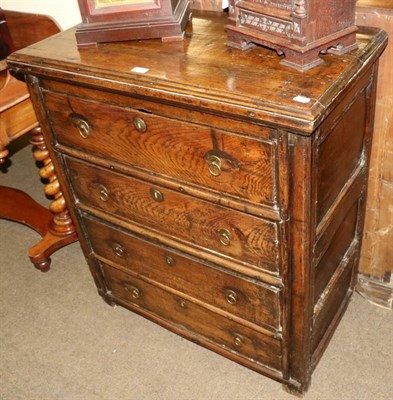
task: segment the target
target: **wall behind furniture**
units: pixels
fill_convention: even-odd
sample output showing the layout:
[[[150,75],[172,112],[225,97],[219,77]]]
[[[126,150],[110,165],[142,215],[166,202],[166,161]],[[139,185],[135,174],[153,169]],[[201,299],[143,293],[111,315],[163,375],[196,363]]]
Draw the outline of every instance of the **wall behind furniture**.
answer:
[[[378,27],[387,31],[389,38],[388,46],[380,59],[379,66],[374,134],[370,164],[370,169],[365,224],[359,270],[360,274],[357,288],[360,293],[373,302],[393,309],[393,171],[393,43],[393,0],[357,0],[356,24]]]
[[[61,28],[63,30],[67,29],[81,22],[81,18],[77,0],[63,0],[59,1],[53,0],[0,0],[0,7],[6,10],[20,11],[48,15],[52,17],[58,24]]]

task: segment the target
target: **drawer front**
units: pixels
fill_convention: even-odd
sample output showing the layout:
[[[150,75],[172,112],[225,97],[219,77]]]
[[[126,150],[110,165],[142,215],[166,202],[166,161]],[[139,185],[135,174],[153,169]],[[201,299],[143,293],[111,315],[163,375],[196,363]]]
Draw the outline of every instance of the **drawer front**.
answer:
[[[95,253],[100,256],[130,270],[139,276],[143,276],[228,312],[256,324],[273,328],[277,331],[280,327],[280,291],[273,287],[248,280],[224,270],[206,264],[169,249],[161,247],[140,239],[130,233],[119,230],[119,228],[111,227],[90,217],[84,216],[83,221],[88,233],[88,237]]]
[[[259,333],[247,327],[238,324],[205,308],[148,283],[102,263],[104,278],[109,289],[116,300],[135,305],[154,314],[163,319],[196,335],[200,335],[208,340],[228,349],[232,353],[238,354],[261,364],[266,365],[276,370],[281,370],[281,341],[272,337]]]
[[[158,116],[127,108],[115,106],[47,92],[45,98],[50,122],[59,143],[102,157],[153,172],[166,177],[203,186],[217,192],[224,193],[259,204],[271,206],[275,203],[275,182],[274,141],[250,139],[220,130]]]
[[[255,267],[278,274],[279,268],[278,228],[277,223],[218,206],[205,201],[196,199],[188,195],[154,185],[98,167],[65,156],[66,163],[73,185],[73,189],[78,201],[85,205],[96,208],[110,214],[139,224],[169,236],[186,242],[227,258]]]

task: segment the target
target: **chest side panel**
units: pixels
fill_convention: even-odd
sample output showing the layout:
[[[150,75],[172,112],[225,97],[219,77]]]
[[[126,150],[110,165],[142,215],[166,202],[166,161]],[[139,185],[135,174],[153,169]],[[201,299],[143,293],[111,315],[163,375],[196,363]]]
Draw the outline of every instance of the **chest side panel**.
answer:
[[[321,127],[314,145],[314,182],[316,239],[313,249],[313,272],[314,276],[313,299],[314,306],[313,321],[313,337],[314,359],[318,358],[346,306],[349,297],[353,289],[359,257],[364,216],[364,212],[373,119],[373,110],[375,98],[375,71],[371,69],[359,78],[355,86],[342,100]]]

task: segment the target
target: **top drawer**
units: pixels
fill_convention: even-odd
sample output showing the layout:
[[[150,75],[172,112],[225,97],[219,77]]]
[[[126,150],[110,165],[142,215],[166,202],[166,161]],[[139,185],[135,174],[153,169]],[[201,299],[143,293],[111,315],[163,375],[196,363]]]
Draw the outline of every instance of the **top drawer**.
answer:
[[[276,181],[276,172],[275,141],[267,139],[253,139],[221,130],[155,115],[133,109],[51,92],[44,92],[45,99],[49,120],[57,140],[61,144],[110,160],[133,166],[163,176],[189,183],[203,186],[217,192],[258,204],[269,206],[275,205]]]

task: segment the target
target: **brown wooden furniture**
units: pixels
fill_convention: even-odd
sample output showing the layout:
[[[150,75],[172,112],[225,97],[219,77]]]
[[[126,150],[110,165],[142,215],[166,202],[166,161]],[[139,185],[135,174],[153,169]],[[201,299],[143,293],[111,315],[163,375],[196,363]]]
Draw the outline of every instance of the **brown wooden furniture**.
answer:
[[[41,241],[32,247],[28,253],[33,265],[42,271],[48,271],[50,264],[50,255],[58,249],[77,240],[75,229],[72,223],[50,158],[31,102],[26,84],[20,81],[10,74],[6,67],[5,61],[3,59],[0,78],[0,164],[4,164],[8,153],[7,147],[10,142],[26,134],[31,134],[31,143],[35,148],[34,155],[37,161],[43,162],[43,166],[40,170],[40,176],[50,181],[45,187],[45,193],[49,196],[53,196],[54,200],[50,206],[50,211],[36,202],[26,193],[17,189],[0,186],[0,217],[22,223],[34,229],[43,237]],[[52,19],[46,16],[0,10],[3,22],[1,26],[1,37],[2,48],[7,52],[19,49],[59,32],[59,29]]]
[[[193,10],[205,11],[209,11],[222,12],[223,10],[222,5],[222,1],[220,0],[190,0],[190,8]]]
[[[380,60],[379,67],[376,104],[375,122],[374,127],[375,137],[372,148],[370,164],[369,187],[366,208],[366,215],[362,249],[359,267],[359,281],[357,287],[358,292],[374,303],[390,308],[393,307],[393,212],[392,206],[393,202],[393,43],[393,2],[389,0],[357,0],[356,24],[360,25],[375,26],[383,29],[389,34],[389,43]]]
[[[301,70],[307,70],[323,62],[320,53],[326,51],[341,54],[347,53],[356,47],[355,33],[357,29],[354,22],[356,0],[230,0],[229,13],[229,19],[230,23],[227,27],[228,37],[228,45],[241,49],[246,50],[256,43],[275,49],[279,55],[286,55],[280,63]]]
[[[355,283],[362,234],[369,154],[371,144],[378,58],[386,44],[386,34],[378,29],[364,28],[358,37],[359,50],[342,56],[327,53],[324,64],[302,73],[285,67],[264,48],[255,48],[246,53],[226,46],[225,15],[194,16],[192,28],[183,42],[163,43],[159,40],[106,44],[97,48],[77,49],[73,30],[66,31],[51,40],[13,54],[9,60],[10,67],[26,73],[36,110],[65,191],[65,196],[77,224],[81,244],[100,294],[107,302],[120,304],[207,348],[283,383],[290,390],[304,392],[309,385],[311,373],[320,358],[348,304]],[[147,68],[145,73],[131,72],[135,66]]]
[[[76,36],[77,42],[79,47],[95,45],[99,43],[141,39],[160,38],[164,41],[175,41],[183,39],[184,31],[186,25],[191,17],[191,13],[189,4],[189,0],[119,0],[115,1],[109,0],[78,0],[80,10],[82,18],[82,23],[77,27]]]

